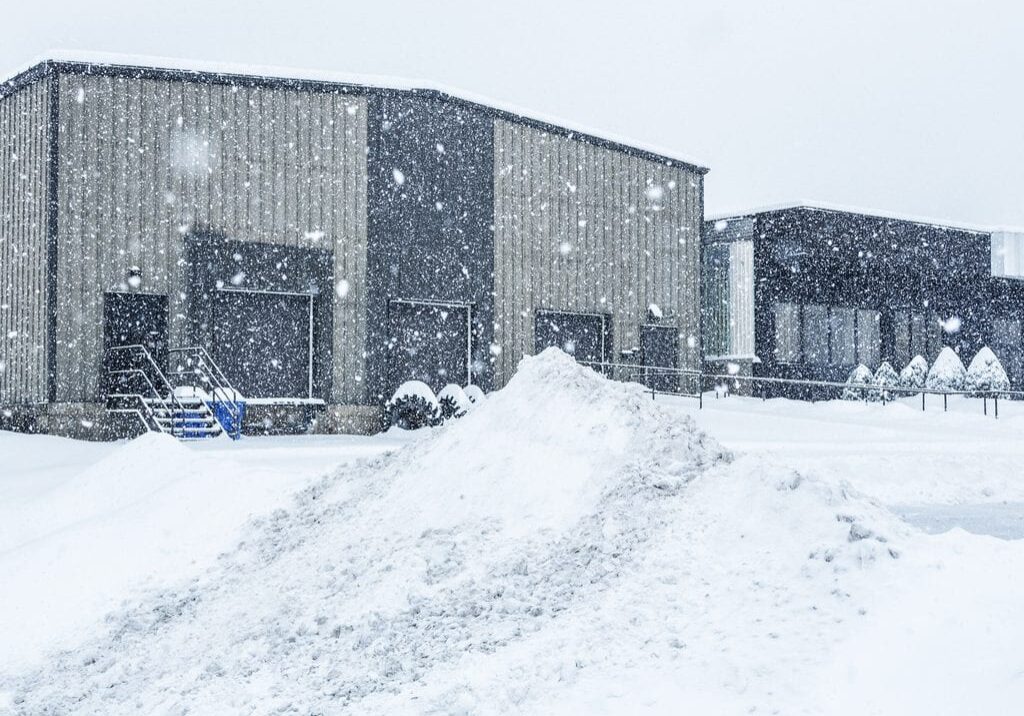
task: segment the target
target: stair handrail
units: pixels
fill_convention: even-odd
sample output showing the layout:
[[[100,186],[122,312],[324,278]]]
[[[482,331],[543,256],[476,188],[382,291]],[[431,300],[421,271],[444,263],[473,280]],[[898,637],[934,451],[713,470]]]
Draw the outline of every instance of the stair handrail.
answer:
[[[238,394],[216,363],[203,346],[188,346],[184,347],[171,348],[168,353],[175,354],[182,354],[193,353],[197,354],[199,359],[196,363],[196,369],[205,366],[204,376],[213,388],[212,401],[215,405],[223,405],[227,411],[231,415],[233,427],[232,433],[235,438],[239,437],[241,433],[241,419],[240,410],[234,400],[226,400],[222,397],[229,392],[233,396]]]
[[[129,344],[127,345],[110,347],[105,350],[109,352],[122,351],[132,351],[136,353],[140,353],[145,360],[154,370],[166,389],[172,404],[180,411],[184,411],[184,407],[175,394],[174,390],[163,371],[155,361],[146,346],[139,344]],[[138,368],[110,372],[114,374],[121,372],[137,372],[143,375],[148,385],[165,410],[172,412],[167,402],[156,388],[146,373]],[[157,422],[153,414],[152,408],[143,401],[146,406],[147,414]],[[171,420],[171,436],[175,435],[174,421]]]
[[[162,396],[153,384],[146,372],[138,368],[113,371],[109,374],[136,374],[141,375],[153,394],[159,402],[162,409],[167,412],[169,416],[173,414],[172,408]],[[139,397],[145,405],[145,397],[137,393],[116,393],[114,394],[107,394],[111,397]],[[170,393],[172,402],[179,410],[184,408],[174,396],[173,391]],[[152,417],[152,408],[146,404],[149,413]],[[153,416],[155,422],[159,427],[159,420]]]

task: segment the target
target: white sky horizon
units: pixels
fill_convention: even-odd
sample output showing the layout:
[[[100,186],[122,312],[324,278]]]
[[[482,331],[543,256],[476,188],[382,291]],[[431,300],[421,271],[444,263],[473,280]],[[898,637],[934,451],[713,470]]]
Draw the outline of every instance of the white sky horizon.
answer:
[[[181,0],[175,5],[117,0],[55,1],[7,8],[8,33],[0,53],[0,70],[5,78],[52,51],[122,54],[404,79],[446,87],[613,138],[621,138],[708,166],[705,210],[712,215],[805,199],[975,226],[1024,226],[1024,97],[1019,80],[1024,64],[1024,5],[986,0],[919,2],[789,0],[768,6],[755,0],[737,0],[721,8],[695,2],[523,2],[492,5],[464,0],[429,5],[412,2],[243,2]]]

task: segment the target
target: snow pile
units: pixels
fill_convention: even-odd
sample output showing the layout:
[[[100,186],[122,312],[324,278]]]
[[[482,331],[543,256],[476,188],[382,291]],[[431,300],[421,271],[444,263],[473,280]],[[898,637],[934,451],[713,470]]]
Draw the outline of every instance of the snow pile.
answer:
[[[900,383],[899,376],[888,361],[883,361],[876,371],[872,382],[876,390],[872,391],[871,400],[891,400],[897,395],[893,389],[898,388]]]
[[[1008,377],[1000,361],[989,347],[985,346],[980,350],[972,360],[967,370],[964,389],[973,393],[1008,391],[1010,386]]]
[[[251,524],[238,547],[192,581],[127,603],[96,636],[73,651],[56,655],[39,671],[0,678],[18,711],[65,713],[476,713],[570,711],[595,683],[607,687],[614,675],[674,670],[681,684],[714,683],[725,699],[772,708],[801,693],[807,655],[829,647],[838,623],[853,625],[859,610],[856,585],[877,565],[897,565],[903,528],[887,511],[850,489],[748,458],[736,462],[667,401],[654,401],[637,385],[614,383],[551,349],[524,361],[509,385],[442,430],[427,431],[400,451],[338,471],[297,495],[294,504]],[[695,705],[688,694],[673,694],[674,703]],[[795,651],[787,636],[804,645]]]
[[[929,367],[925,358],[920,355],[916,355],[902,370],[899,375],[900,386],[909,389],[921,389],[925,387],[929,371]]]
[[[869,368],[862,364],[860,364],[850,372],[846,381],[846,386],[843,390],[841,397],[845,400],[866,400],[869,396],[869,392],[866,388],[872,386],[874,376]]]
[[[928,373],[925,386],[928,390],[956,392],[964,389],[966,377],[966,371],[959,357],[953,349],[947,346],[942,349]]]
[[[442,418],[446,419],[462,417],[473,408],[473,403],[459,385],[453,383],[445,386],[438,394],[438,402]]]
[[[472,384],[464,387],[464,392],[465,394],[473,404],[479,404],[486,400],[486,395],[478,385]]]

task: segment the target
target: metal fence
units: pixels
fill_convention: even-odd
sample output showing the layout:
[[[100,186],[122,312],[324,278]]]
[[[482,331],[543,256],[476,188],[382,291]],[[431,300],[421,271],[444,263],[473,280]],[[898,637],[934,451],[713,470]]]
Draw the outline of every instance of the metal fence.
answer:
[[[977,399],[984,415],[999,417],[999,402],[1007,400],[1024,400],[1024,391],[1006,390],[976,391],[950,391],[825,381],[709,373],[691,369],[649,366],[634,364],[583,361],[582,363],[616,381],[640,383],[650,392],[653,400],[659,395],[683,397],[698,400],[699,407],[703,409],[704,393],[713,392],[719,397],[734,394],[766,399],[782,397],[812,402],[835,399],[852,395],[865,402],[879,402],[883,405],[903,397],[920,397],[922,412],[929,407],[929,396],[934,397],[930,404],[936,409],[939,397],[944,412],[948,410],[950,395]]]

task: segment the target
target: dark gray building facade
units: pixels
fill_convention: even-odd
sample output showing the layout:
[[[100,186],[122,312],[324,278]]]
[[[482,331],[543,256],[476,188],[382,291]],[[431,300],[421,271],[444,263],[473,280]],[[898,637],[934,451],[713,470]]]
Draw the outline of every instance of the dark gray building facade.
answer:
[[[511,376],[519,359],[551,343],[580,349],[580,359],[642,361],[643,332],[651,329],[650,304],[659,306],[657,326],[672,333],[672,345],[656,359],[690,369],[699,365],[700,261],[704,167],[431,90],[75,61],[47,61],[1,85],[0,89],[0,280],[0,419],[5,427],[106,437],[105,378],[111,349],[127,341],[146,341],[158,363],[169,364],[183,347],[204,349],[250,403],[252,421],[298,429],[366,430],[376,426],[381,406],[399,383],[415,377],[437,389],[449,382],[499,389]]]
[[[985,344],[1002,360],[1015,387],[1024,387],[1022,336],[1024,305],[1024,234],[969,228],[822,206],[795,205],[707,220],[704,237],[704,351],[709,369],[718,371],[731,362],[747,375],[842,382],[858,363],[874,369],[887,360],[898,372],[917,354],[932,362],[944,346],[952,346],[966,363]],[[772,394],[802,394],[801,388],[765,388]]]

